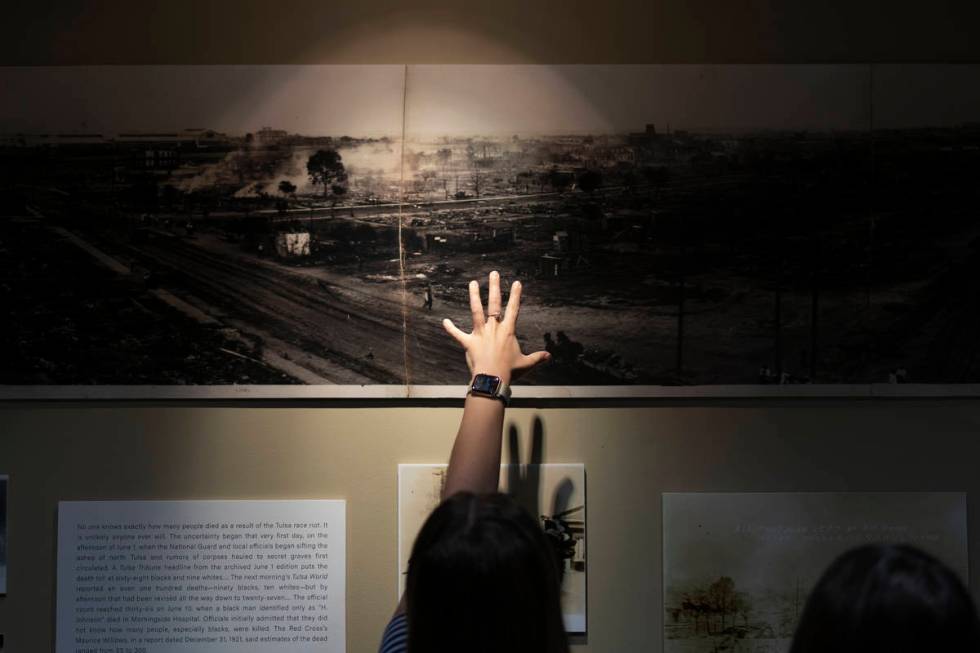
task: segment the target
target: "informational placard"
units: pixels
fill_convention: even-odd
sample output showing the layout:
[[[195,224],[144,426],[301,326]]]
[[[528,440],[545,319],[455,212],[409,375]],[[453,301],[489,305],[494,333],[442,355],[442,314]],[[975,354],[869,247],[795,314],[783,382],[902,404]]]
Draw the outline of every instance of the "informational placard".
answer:
[[[290,500],[286,501],[92,501],[59,503],[59,519],[56,653],[308,653],[343,653],[345,649],[345,501]]]

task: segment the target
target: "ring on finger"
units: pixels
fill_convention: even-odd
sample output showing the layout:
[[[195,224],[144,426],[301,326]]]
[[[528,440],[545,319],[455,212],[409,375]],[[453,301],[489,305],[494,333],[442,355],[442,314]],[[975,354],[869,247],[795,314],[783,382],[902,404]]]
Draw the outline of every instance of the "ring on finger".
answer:
[[[501,314],[499,313],[489,313],[487,317],[487,321],[488,321],[492,318],[499,322],[502,320]]]

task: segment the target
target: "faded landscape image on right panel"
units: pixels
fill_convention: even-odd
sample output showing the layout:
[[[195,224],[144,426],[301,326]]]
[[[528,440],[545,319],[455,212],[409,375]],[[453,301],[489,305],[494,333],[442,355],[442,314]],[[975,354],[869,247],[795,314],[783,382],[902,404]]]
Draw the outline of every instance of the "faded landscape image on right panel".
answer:
[[[883,542],[912,544],[931,553],[951,567],[966,582],[968,575],[966,500],[964,493],[667,493],[663,495],[664,653],[713,653],[719,651],[737,651],[741,653],[787,653],[807,596],[825,569],[840,554],[858,545]]]

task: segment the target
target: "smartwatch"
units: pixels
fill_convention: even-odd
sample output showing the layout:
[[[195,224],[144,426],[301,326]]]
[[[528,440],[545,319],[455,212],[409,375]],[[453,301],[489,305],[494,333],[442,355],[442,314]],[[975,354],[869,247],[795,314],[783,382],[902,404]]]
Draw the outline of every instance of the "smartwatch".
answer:
[[[509,405],[511,397],[511,390],[510,386],[502,382],[500,377],[486,374],[476,374],[470,387],[468,395],[475,395],[500,400],[505,406]]]

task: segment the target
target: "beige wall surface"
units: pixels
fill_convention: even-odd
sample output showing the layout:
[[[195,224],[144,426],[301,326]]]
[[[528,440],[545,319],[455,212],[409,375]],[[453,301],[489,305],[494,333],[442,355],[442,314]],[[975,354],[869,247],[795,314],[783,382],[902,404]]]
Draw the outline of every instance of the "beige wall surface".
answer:
[[[10,473],[9,536],[9,596],[0,600],[0,632],[6,632],[8,650],[23,653],[53,650],[57,501],[87,499],[328,498],[348,501],[348,652],[373,652],[396,599],[396,464],[446,460],[460,415],[459,408],[100,407],[96,406],[18,407],[0,408],[0,473]],[[522,454],[526,457],[535,419],[542,423],[546,462],[585,462],[588,494],[589,634],[576,651],[624,652],[661,650],[661,492],[674,491],[967,491],[972,588],[980,596],[980,406],[977,402],[876,400],[859,402],[742,403],[666,405],[640,408],[510,409],[506,420],[519,432]]]

